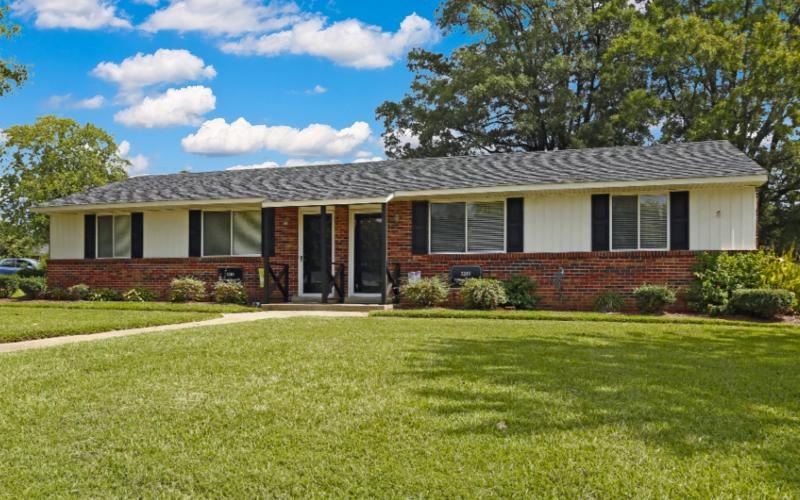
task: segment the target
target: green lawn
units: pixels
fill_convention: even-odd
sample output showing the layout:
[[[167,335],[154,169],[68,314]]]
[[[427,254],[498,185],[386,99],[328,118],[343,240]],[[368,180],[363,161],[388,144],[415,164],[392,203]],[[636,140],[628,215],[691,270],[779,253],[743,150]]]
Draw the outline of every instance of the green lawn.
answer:
[[[592,322],[376,318],[357,319],[305,319],[277,320],[119,339],[0,356],[0,493],[10,496],[148,497],[161,496],[304,496],[451,497],[463,496],[660,497],[798,497],[800,493],[800,335],[798,328]]]
[[[236,306],[232,307],[198,304],[119,303],[78,302],[41,302],[0,302],[0,342],[9,342],[67,335],[84,334],[131,328],[179,323],[214,318],[225,312],[234,312],[244,310]]]

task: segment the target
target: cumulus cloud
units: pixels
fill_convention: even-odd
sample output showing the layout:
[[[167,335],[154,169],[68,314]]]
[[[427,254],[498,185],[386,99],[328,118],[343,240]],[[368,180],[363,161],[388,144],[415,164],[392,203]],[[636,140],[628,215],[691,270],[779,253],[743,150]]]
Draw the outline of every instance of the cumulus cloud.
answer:
[[[191,86],[177,89],[171,88],[162,94],[152,97],[146,97],[140,102],[118,112],[114,116],[114,120],[130,127],[159,128],[182,125],[197,125],[201,123],[203,115],[215,109],[216,99],[211,89],[203,86]]]
[[[383,32],[380,27],[365,24],[355,19],[340,21],[327,26],[325,18],[315,17],[294,24],[290,29],[260,36],[250,35],[240,40],[223,43],[220,48],[230,54],[273,56],[284,54],[303,54],[327,58],[343,66],[368,69],[388,67],[403,56],[411,48],[431,42],[437,38],[438,34],[430,21],[412,13],[403,20],[397,33]]]
[[[102,0],[18,0],[11,5],[15,11],[22,15],[35,15],[35,26],[39,28],[70,28],[92,30],[108,27],[117,28],[130,28],[131,24],[122,13],[118,12],[114,3]]]
[[[143,155],[139,154],[134,156],[129,156],[131,145],[127,140],[123,140],[118,146],[118,155],[124,159],[128,160],[130,163],[126,170],[130,176],[142,175],[149,167],[150,165],[149,159]]]
[[[62,95],[54,95],[47,99],[46,104],[48,107],[55,108],[60,108],[64,107],[74,109],[97,109],[103,106],[106,102],[105,96],[100,95],[96,95],[92,97],[74,101],[72,94],[66,94]]]
[[[231,171],[249,170],[253,170],[273,168],[277,168],[280,166],[278,163],[271,161],[267,161],[262,163],[256,164],[251,164],[237,165],[226,168],[226,170]]]
[[[95,95],[95,96],[88,98],[80,100],[74,103],[74,107],[81,109],[97,109],[101,107],[106,103],[105,98],[101,95]]]
[[[299,7],[295,3],[274,1],[266,5],[260,0],[172,0],[167,6],[155,12],[147,18],[140,28],[147,31],[154,32],[165,30],[173,30],[181,32],[200,31],[216,35],[236,36],[247,33],[272,31],[284,28],[302,19]]]
[[[205,64],[203,60],[186,50],[159,49],[154,54],[146,54],[140,53],[125,59],[121,63],[101,62],[90,72],[93,76],[118,85],[121,95],[135,95],[146,87],[162,83],[178,83],[208,79],[213,79],[216,75],[216,71],[213,66]]]
[[[316,160],[312,160],[300,158],[293,158],[287,160],[284,165],[286,167],[294,167],[314,165],[331,165],[343,163],[341,161],[336,159]]]
[[[181,143],[186,152],[210,155],[230,155],[250,153],[266,149],[289,155],[306,156],[341,156],[349,153],[370,138],[371,130],[366,122],[355,122],[349,127],[338,130],[326,124],[312,124],[302,129],[286,126],[252,125],[242,117],[229,124],[222,117],[204,122],[198,131],[185,137]]]
[[[376,162],[383,161],[386,159],[380,156],[371,156],[373,157],[363,158],[358,158],[353,161],[353,163],[361,163]]]

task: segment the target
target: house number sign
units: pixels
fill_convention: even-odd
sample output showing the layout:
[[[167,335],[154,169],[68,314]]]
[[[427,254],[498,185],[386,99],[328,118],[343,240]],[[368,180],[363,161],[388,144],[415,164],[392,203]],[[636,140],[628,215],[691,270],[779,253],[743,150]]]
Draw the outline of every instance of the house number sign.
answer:
[[[450,274],[450,285],[453,287],[459,287],[463,285],[464,281],[471,278],[482,278],[482,268],[479,266],[452,266]]]

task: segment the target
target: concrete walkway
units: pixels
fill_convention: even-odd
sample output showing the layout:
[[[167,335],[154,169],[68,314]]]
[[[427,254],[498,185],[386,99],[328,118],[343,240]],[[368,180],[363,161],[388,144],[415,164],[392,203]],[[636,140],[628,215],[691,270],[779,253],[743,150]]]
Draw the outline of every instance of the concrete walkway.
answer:
[[[328,317],[332,318],[353,317],[366,317],[368,313],[353,312],[306,311],[268,311],[262,312],[224,314],[219,318],[192,322],[105,332],[90,334],[65,336],[7,343],[0,343],[0,353],[13,352],[69,344],[136,335],[150,333],[171,331],[210,326],[227,325],[261,320],[300,317]]]

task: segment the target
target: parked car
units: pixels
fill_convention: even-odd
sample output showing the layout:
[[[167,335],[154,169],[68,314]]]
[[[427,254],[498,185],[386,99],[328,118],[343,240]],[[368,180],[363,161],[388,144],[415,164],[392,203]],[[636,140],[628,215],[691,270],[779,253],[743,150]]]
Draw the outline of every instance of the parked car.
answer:
[[[7,258],[0,260],[0,275],[5,275],[16,274],[25,269],[39,269],[39,263],[36,259],[20,258]]]

